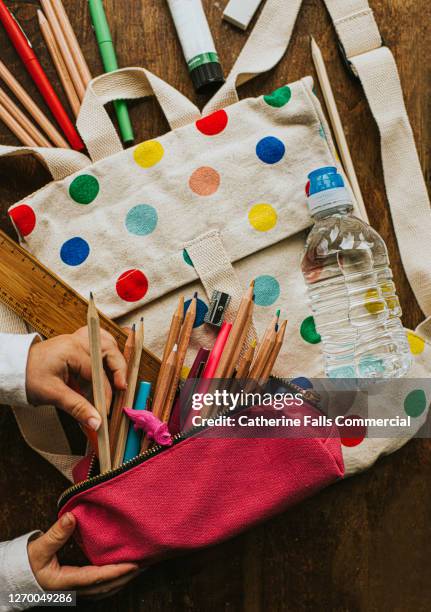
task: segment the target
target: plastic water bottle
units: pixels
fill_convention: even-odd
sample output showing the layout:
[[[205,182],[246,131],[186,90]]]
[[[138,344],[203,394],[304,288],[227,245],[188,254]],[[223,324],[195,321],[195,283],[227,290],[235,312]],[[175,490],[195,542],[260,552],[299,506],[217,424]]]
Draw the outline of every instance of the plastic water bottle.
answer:
[[[336,378],[387,378],[400,377],[407,373],[411,364],[411,356],[407,336],[400,319],[402,313],[392,278],[386,245],[378,233],[366,223],[352,215],[353,203],[342,178],[335,167],[325,167],[311,172],[307,186],[309,210],[315,222],[307,240],[302,265],[303,274],[306,281],[317,331],[321,337],[324,355],[326,376]]]

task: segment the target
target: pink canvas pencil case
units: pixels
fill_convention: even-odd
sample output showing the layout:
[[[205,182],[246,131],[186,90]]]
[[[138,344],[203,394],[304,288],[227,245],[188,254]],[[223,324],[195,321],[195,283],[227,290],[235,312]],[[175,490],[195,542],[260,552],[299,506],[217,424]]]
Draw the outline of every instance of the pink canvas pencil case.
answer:
[[[162,450],[156,447],[115,470],[80,482],[63,494],[59,501],[60,515],[70,510],[77,518],[77,540],[90,562],[97,565],[130,561],[146,566],[168,557],[210,546],[234,536],[310,496],[343,476],[343,464],[340,441],[332,428],[306,429],[303,438],[246,438],[236,429],[220,430],[216,439],[211,427],[192,435],[177,435],[172,447]],[[79,466],[76,475],[79,480],[91,464],[88,458]],[[300,410],[313,415],[319,414],[310,405],[304,404]]]

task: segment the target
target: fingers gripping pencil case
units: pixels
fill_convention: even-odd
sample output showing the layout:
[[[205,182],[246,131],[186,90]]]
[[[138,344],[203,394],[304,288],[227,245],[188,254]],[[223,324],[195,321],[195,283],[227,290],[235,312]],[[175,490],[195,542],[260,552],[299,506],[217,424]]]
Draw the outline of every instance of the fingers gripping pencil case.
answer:
[[[303,439],[243,437],[239,430],[230,428],[218,431],[217,437],[208,429],[190,436],[185,434],[177,436],[173,446],[164,450],[156,447],[112,472],[85,480],[65,492],[60,499],[60,515],[71,510],[77,519],[77,541],[92,564],[102,564],[132,561],[147,565],[167,557],[213,545],[235,535],[313,494],[343,476],[343,463],[340,442],[331,428],[308,429]],[[318,415],[311,406],[304,404],[300,409],[303,414]],[[88,459],[79,467],[88,471]],[[249,417],[257,410],[247,410]]]

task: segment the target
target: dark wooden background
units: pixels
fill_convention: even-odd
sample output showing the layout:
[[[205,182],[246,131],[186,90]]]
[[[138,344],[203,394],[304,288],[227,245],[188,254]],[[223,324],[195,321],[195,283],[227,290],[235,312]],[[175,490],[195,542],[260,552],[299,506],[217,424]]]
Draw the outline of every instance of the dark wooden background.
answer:
[[[287,610],[384,611],[429,611],[431,594],[430,566],[431,548],[431,442],[417,439],[396,454],[382,460],[369,472],[340,483],[260,527],[221,546],[152,568],[107,603],[80,603],[80,609],[131,611],[201,610],[207,612],[224,610],[269,611]],[[338,54],[333,28],[321,0],[305,0],[288,55],[274,71],[241,88],[242,96],[258,95],[313,72],[309,49],[309,35],[313,34],[324,53],[372,224],[386,238],[407,325],[413,328],[422,318],[400,265],[384,193],[377,131],[358,83],[348,77]],[[67,483],[47,464],[26,447],[8,410],[0,411],[0,488],[1,494],[0,539],[7,539],[34,528],[47,528],[55,519],[56,499]],[[429,128],[430,70],[429,62],[431,6],[428,0],[370,0],[385,41],[395,54],[424,173],[429,176],[430,132]],[[161,0],[105,0],[121,66],[142,64],[203,105],[204,100],[195,97],[165,1]],[[8,206],[50,179],[35,163],[4,160],[0,164],[0,227],[13,235],[6,213]],[[225,71],[229,70],[247,36],[220,19],[227,0],[204,0],[205,6]],[[86,0],[63,0],[94,75],[101,73],[101,64],[89,21]],[[8,1],[8,6],[15,11],[50,77],[57,82],[36,21],[37,0]],[[139,141],[168,131],[167,124],[153,100],[132,107],[131,114]],[[39,103],[41,99],[0,27],[0,56]],[[16,144],[14,137],[0,125],[0,144]],[[63,555],[70,562],[80,557],[71,545]]]

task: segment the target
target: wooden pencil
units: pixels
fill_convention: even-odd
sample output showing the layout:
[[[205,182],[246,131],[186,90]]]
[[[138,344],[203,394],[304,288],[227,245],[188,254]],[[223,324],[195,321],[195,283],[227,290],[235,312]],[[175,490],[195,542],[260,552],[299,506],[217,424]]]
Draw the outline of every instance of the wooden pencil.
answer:
[[[314,38],[311,36],[311,54],[327,109],[332,129],[334,133],[343,166],[358,204],[358,206],[364,219],[368,219],[367,213],[348,145],[340,117],[322,53]]]
[[[109,433],[111,456],[112,460],[114,460],[115,450],[116,447],[123,409],[124,402],[125,390],[116,390],[113,401],[112,408],[112,414],[109,426]],[[136,334],[136,327],[134,324],[128,335],[123,354],[128,366],[127,375],[127,379],[129,376],[130,366],[135,346]]]
[[[33,147],[37,147],[38,145],[22,127],[4,106],[0,103],[0,119],[18,139],[24,146]]]
[[[237,360],[242,349],[243,343],[248,332],[245,328],[249,327],[251,323],[250,313],[253,309],[254,279],[241,300],[237,315],[227,342],[218,366],[215,373],[214,378],[219,379],[227,377],[227,374],[231,375],[236,365],[235,356]]]
[[[102,354],[99,316],[97,311],[92,293],[91,293],[88,307],[87,320],[89,335],[90,352],[92,372],[93,396],[94,404],[101,417],[101,425],[97,433],[98,447],[100,468],[100,472],[103,473],[111,469],[111,460],[109,446],[109,439],[106,400],[104,381],[104,374]]]
[[[169,393],[175,373],[177,364],[178,354],[178,345],[175,345],[172,350],[166,361],[165,367],[163,371],[163,375],[153,401],[152,412],[157,418],[161,419],[163,415],[164,404]],[[151,441],[149,440],[147,436],[144,436],[142,441],[141,452],[145,452],[149,447]]]
[[[247,318],[235,347],[233,354],[228,364],[227,369],[224,373],[224,378],[229,379],[232,377],[239,360],[241,353],[247,340],[248,335],[253,322],[254,304],[253,298],[248,306],[247,313]]]
[[[185,358],[189,345],[194,323],[195,322],[197,306],[197,295],[196,293],[190,304],[185,315],[178,342],[178,352],[176,366],[174,376],[172,380],[170,389],[165,399],[165,402],[163,407],[162,416],[165,415],[170,414],[180,379],[181,373],[184,363]]]
[[[3,89],[0,88],[0,104],[7,109],[10,115],[12,115],[16,122],[18,122],[36,144],[37,146],[44,147],[52,147],[52,144],[47,139],[36,127],[6,93]]]
[[[136,342],[127,382],[127,389],[125,393],[123,403],[121,407],[133,408],[138,379],[140,364],[143,350],[144,334],[144,323],[142,318],[136,334]],[[124,412],[121,417],[120,424],[114,456],[113,468],[117,468],[122,464],[124,455],[127,438],[129,421]]]
[[[277,333],[275,344],[270,355],[261,375],[260,379],[260,383],[262,386],[266,385],[273,371],[276,362],[283,345],[284,340],[286,331],[287,321],[284,321],[280,327]]]
[[[53,33],[51,26],[42,11],[38,10],[37,12],[39,24],[41,31],[52,60],[57,72],[73,113],[77,118],[80,108],[80,101],[76,92],[72,81]]]
[[[91,74],[79,43],[66,11],[61,0],[51,0],[55,12],[67,42],[72,55],[81,77],[84,86],[87,87],[92,78]]]
[[[258,350],[254,361],[250,370],[249,378],[255,380],[261,379],[260,378],[276,342],[276,335],[275,327],[272,322],[267,329]]]
[[[8,69],[2,61],[0,61],[0,77],[11,91],[28,112],[34,120],[45,133],[55,146],[62,148],[71,148],[67,142],[47,117],[34,102],[29,95]]]
[[[171,324],[166,342],[162,359],[162,363],[167,360],[173,349],[174,345],[178,343],[179,336],[184,317],[184,296],[180,296],[178,301],[178,305],[176,310],[172,317]]]
[[[71,52],[58,19],[53,7],[51,0],[40,0],[45,15],[50,25],[64,61],[77,94],[80,101],[83,100],[85,93],[85,87]]]
[[[254,357],[256,346],[256,341],[253,341],[249,346],[245,354],[241,360],[237,369],[235,377],[237,379],[241,379],[243,380],[247,378]]]

